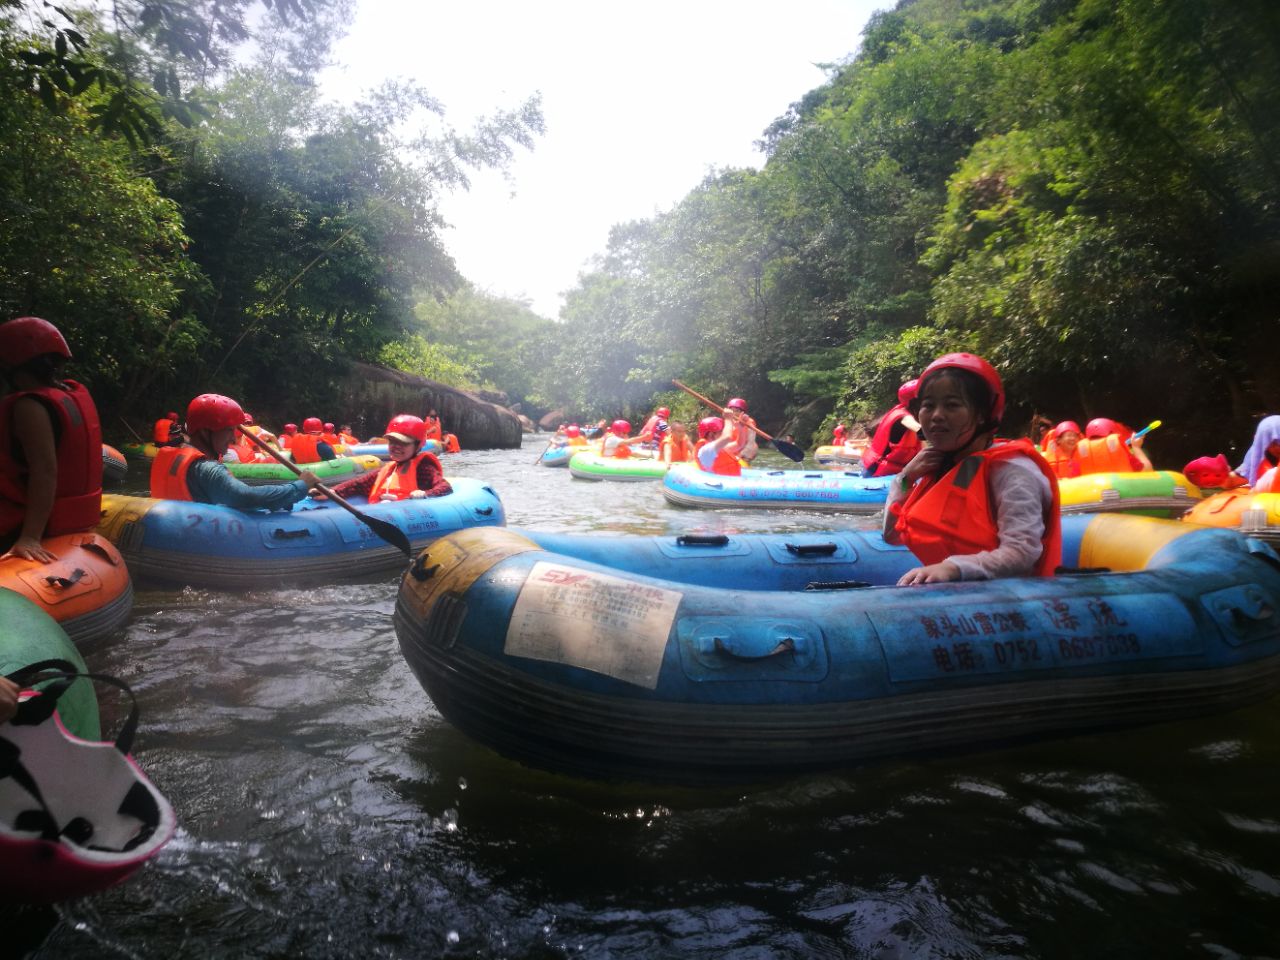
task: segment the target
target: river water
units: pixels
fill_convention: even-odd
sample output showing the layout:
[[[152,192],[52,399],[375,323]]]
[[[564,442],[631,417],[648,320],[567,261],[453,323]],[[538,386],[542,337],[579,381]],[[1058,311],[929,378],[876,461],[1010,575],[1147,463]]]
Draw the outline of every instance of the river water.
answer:
[[[445,722],[417,684],[400,654],[391,619],[398,577],[378,582],[303,589],[138,591],[133,619],[123,632],[83,649],[90,669],[123,677],[136,689],[143,711],[136,756],[179,813],[179,834],[158,857],[120,888],[51,910],[0,911],[0,949],[41,958],[316,957],[705,958],[1280,957],[1280,700],[1219,717],[960,756],[896,761],[749,787],[705,789],[589,782],[530,770],[468,740]],[[465,452],[447,459],[447,473],[488,479],[503,498],[510,526],[588,532],[782,531],[873,526],[871,518],[799,513],[687,511],[667,506],[657,484],[576,481],[564,470],[532,466],[545,441],[530,438],[522,451]],[[104,722],[120,714],[104,687]]]

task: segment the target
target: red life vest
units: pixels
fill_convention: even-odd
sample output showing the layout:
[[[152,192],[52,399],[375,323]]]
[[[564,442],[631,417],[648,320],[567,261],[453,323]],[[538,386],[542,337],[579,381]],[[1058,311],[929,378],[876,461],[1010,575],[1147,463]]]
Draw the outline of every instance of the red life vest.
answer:
[[[732,476],[741,476],[742,465],[740,460],[735,456],[727,452],[726,448],[722,447],[717,453],[712,465],[710,472],[721,475]],[[706,471],[701,462],[697,457],[697,453],[711,440],[700,440],[695,446],[695,461],[702,470]]]
[[[1116,472],[1129,472],[1141,469],[1142,463],[1135,464],[1125,444],[1117,434],[1110,434],[1102,438],[1080,440],[1077,449],[1080,475]]]
[[[891,442],[891,434],[894,427],[909,414],[908,407],[898,403],[881,418],[871,441],[863,455],[864,474],[870,476],[885,476],[899,473],[921,449],[921,441],[915,431],[904,427],[905,432],[897,443]]]
[[[14,393],[0,401],[0,531],[11,531],[20,528],[26,513],[28,466],[14,457],[13,407],[23,397],[38,397],[47,405],[58,436],[55,499],[43,535],[50,536],[93,529],[101,519],[102,465],[102,438],[97,410],[87,390],[75,380],[64,380],[63,386],[45,387]]]
[[[177,439],[172,436],[179,431],[177,422],[166,417],[156,421],[153,428],[153,442],[157,445],[165,445],[170,443],[171,439]]]
[[[317,435],[299,433],[293,436],[289,448],[293,456],[293,461],[297,464],[319,463],[322,459],[317,449],[320,442],[324,442],[324,437]]]
[[[1051,576],[1061,560],[1060,501],[1057,480],[1052,470],[1028,439],[1010,441],[997,441],[993,446],[964,458],[939,480],[926,478],[917,482],[905,501],[895,507],[898,518],[895,529],[909,549],[925,564],[939,563],[956,554],[970,554],[992,550],[999,545],[996,510],[989,491],[989,474],[992,462],[1020,455],[1029,456],[1051,484],[1052,504],[1044,513],[1045,531],[1042,540],[1043,550],[1033,572],[1040,576]]]
[[[369,494],[369,502],[374,503],[384,496],[391,496],[398,500],[407,499],[413,491],[421,489],[417,481],[419,464],[425,459],[429,459],[439,471],[443,472],[441,464],[433,454],[423,451],[404,463],[388,462],[380,470]]]
[[[190,445],[161,448],[152,462],[150,478],[150,497],[157,499],[188,501],[194,500],[187,485],[187,474],[192,464],[199,459],[207,459],[205,454]]]

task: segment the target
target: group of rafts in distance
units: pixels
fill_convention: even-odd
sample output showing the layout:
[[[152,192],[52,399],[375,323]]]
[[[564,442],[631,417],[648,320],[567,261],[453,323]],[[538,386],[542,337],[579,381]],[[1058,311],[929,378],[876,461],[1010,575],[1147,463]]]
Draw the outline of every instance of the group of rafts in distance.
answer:
[[[266,452],[235,400],[207,394],[192,401],[185,427],[200,445],[156,449],[151,486],[188,491],[186,499],[101,495],[100,521],[90,529],[50,532],[51,562],[5,558],[0,573],[27,598],[0,591],[9,623],[39,614],[47,640],[3,646],[0,672],[12,675],[53,656],[81,674],[85,666],[55,618],[68,597],[101,600],[91,615],[61,619],[81,639],[113,632],[128,615],[132,581],[260,588],[296,579],[318,582],[404,567],[394,621],[404,657],[444,716],[478,740],[527,763],[587,775],[698,782],[766,777],[907,752],[984,745],[1008,739],[1012,712],[1020,736],[1033,737],[1175,718],[1255,701],[1280,690],[1280,559],[1259,537],[1236,531],[1134,514],[1175,513],[1202,499],[1202,489],[1177,473],[1186,500],[1101,498],[1062,518],[1058,575],[937,584],[907,591],[891,586],[918,563],[910,551],[870,532],[652,537],[594,537],[509,530],[497,492],[481,481],[442,477],[418,418],[401,415],[388,423],[388,460],[350,503],[289,457],[287,470],[302,471],[300,495],[280,509],[246,509],[189,496],[217,470],[209,462],[241,437]],[[762,432],[736,399],[700,423],[691,459],[677,458],[683,432],[658,409],[651,425],[668,498],[692,506],[773,506],[874,511],[904,454],[870,440],[858,459],[871,470],[755,471],[743,466]],[[625,421],[612,424],[595,452],[570,425],[563,446],[597,460],[644,461]],[[0,801],[0,851],[75,848],[74,839],[8,819]],[[1279,416],[1271,441],[1261,425],[1243,475],[1273,483],[1280,442]],[[1055,430],[1045,450],[1054,469],[1089,477],[1064,430]],[[882,424],[886,438],[912,432],[908,394]],[[71,733],[97,740],[96,708],[81,705]],[[1228,485],[1221,458],[1201,458],[1199,480]],[[149,839],[173,828],[162,807],[143,817]],[[862,501],[804,491],[832,491],[832,482],[858,489]],[[670,493],[684,476],[704,489],[681,500]],[[796,485],[790,498],[773,493],[777,475]],[[1121,429],[1097,439],[1135,449]],[[786,454],[801,453],[789,438],[771,439]],[[409,474],[443,483],[429,492]],[[111,575],[125,587],[106,600]],[[709,495],[735,480],[732,497]]]

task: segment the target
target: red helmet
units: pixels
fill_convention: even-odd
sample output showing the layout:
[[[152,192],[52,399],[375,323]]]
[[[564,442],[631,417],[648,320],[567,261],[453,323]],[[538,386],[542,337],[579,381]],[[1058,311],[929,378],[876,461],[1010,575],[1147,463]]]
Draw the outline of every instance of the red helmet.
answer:
[[[0,355],[7,366],[17,367],[36,357],[48,354],[54,354],[70,359],[71,353],[64,337],[52,323],[38,317],[28,316],[10,320],[0,325]]]
[[[319,418],[313,417],[304,418],[302,429],[304,433],[320,432],[323,426]]]
[[[179,413],[171,411],[166,414],[167,419],[174,421],[179,421]]]
[[[1132,429],[1117,421],[1107,418],[1099,417],[1092,420],[1086,425],[1085,436],[1091,439],[1104,438],[1109,435],[1114,434],[1118,435],[1121,439],[1125,439],[1133,433]]]
[[[726,405],[727,408],[740,410],[744,412],[747,410],[747,404],[745,400],[741,398],[731,398]]]
[[[667,407],[658,407],[655,412],[658,416],[665,419],[671,417],[671,410]]]
[[[1224,455],[1220,454],[1215,457],[1202,456],[1185,465],[1182,472],[1188,480],[1200,487],[1222,487],[1226,486],[1231,473],[1231,466]]]
[[[918,379],[910,379],[902,384],[899,389],[897,394],[900,405],[905,406],[917,397],[919,381]]]
[[[698,423],[698,431],[700,439],[710,439],[720,434],[724,428],[724,422],[723,418],[714,416],[705,418]]]
[[[325,422],[323,425],[323,429],[327,432],[333,432],[334,428],[334,424],[330,422]]]
[[[417,416],[401,414],[394,417],[389,421],[383,434],[388,438],[395,436],[415,441],[420,444],[426,440],[426,425],[423,419]]]
[[[565,432],[566,436],[573,438],[579,437],[581,434],[581,428],[575,424],[565,428]]]
[[[619,419],[614,421],[610,426],[609,431],[619,436],[625,436],[629,434],[631,430],[631,426],[629,422],[625,420]]]
[[[931,374],[946,369],[962,369],[978,375],[987,385],[992,394],[992,406],[988,420],[997,425],[1003,416],[1005,405],[1005,396],[1002,382],[995,368],[983,358],[970,353],[958,352],[944,355],[931,362],[919,376],[920,384]]]
[[[248,412],[244,413],[242,423],[246,425],[250,425],[254,423],[254,418]]]
[[[244,412],[236,401],[225,396],[214,394],[202,394],[191,401],[188,407],[186,417],[186,426],[189,431],[204,430],[218,430],[232,428],[244,422]]]
[[[1074,421],[1066,420],[1056,425],[1053,431],[1055,436],[1060,436],[1065,433],[1069,432],[1073,432],[1080,436],[1082,433],[1080,426]]]
[[[283,432],[287,435],[292,435],[298,433],[298,426],[293,423],[286,423],[283,428]]]

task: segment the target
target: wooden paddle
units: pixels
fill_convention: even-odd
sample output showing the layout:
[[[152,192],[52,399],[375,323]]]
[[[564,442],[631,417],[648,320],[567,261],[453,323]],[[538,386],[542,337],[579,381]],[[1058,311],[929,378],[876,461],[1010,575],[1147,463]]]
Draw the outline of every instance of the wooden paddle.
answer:
[[[756,426],[752,428],[758,435],[771,442],[778,451],[794,462],[802,462],[805,456],[803,449],[788,441],[775,438]],[[671,382],[680,389],[707,405],[718,413],[722,413],[724,409],[723,405],[718,405],[708,398],[698,393],[676,379]]]
[[[328,498],[351,514],[371,529],[380,538],[404,552],[406,557],[413,558],[413,553],[410,543],[404,532],[390,522],[363,513],[322,483],[317,482],[315,486]],[[236,429],[256,446],[285,466],[295,474],[300,475],[303,471],[294,463],[277,450],[255,436],[241,425],[237,425]]]

